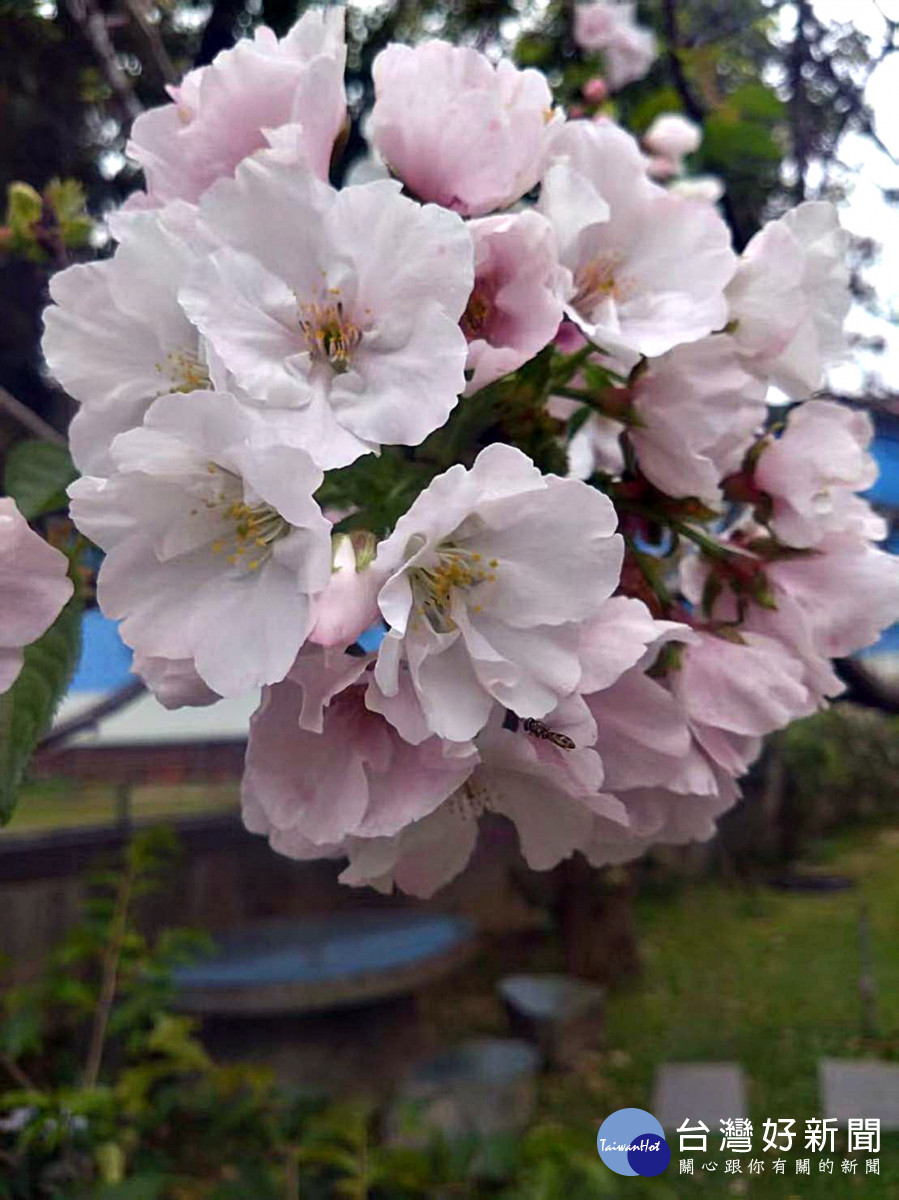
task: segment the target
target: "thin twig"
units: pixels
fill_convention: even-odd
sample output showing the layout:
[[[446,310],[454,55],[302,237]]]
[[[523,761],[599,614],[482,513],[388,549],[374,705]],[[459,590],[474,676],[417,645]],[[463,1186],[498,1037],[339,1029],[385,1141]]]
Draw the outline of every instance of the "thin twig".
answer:
[[[676,0],[664,0],[663,10],[664,30],[667,43],[667,61],[674,86],[689,117],[699,125],[703,125],[706,115],[706,107],[695,93],[689,81],[680,56],[681,42]],[[746,240],[737,217],[736,210],[726,188],[720,202],[724,215],[730,227],[738,250],[742,250]]]
[[[4,409],[22,425],[40,439],[62,447],[67,445],[66,438],[4,388],[0,385],[0,408]]]
[[[92,1026],[90,1044],[82,1081],[83,1088],[87,1090],[96,1086],[101,1065],[108,1023],[115,997],[122,947],[127,929],[127,921],[133,882],[133,866],[129,861],[119,887],[107,950],[104,958],[100,994]]]
[[[142,32],[149,47],[151,55],[156,66],[166,84],[175,84],[179,82],[180,76],[165,48],[157,28],[148,18],[142,0],[124,0],[125,6]]]
[[[115,94],[129,119],[133,120],[143,111],[143,107],[134,93],[131,80],[121,66],[108,32],[105,16],[92,0],[66,0],[67,9],[89,43],[110,87]]]
[[[40,1091],[37,1086],[15,1060],[11,1055],[5,1053],[0,1056],[0,1062],[9,1074],[23,1090],[34,1092]]]

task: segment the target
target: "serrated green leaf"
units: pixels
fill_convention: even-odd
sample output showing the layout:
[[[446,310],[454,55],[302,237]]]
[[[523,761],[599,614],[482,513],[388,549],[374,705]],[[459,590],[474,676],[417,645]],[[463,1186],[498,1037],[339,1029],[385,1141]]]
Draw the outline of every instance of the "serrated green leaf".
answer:
[[[7,454],[4,475],[4,487],[7,494],[13,498],[26,520],[32,520],[41,515],[67,507],[66,488],[78,475],[66,448],[41,440],[29,439],[17,442]]]
[[[77,664],[80,648],[82,602],[77,592],[54,623],[40,639],[25,648],[23,668],[12,687],[0,698],[0,825],[8,822],[14,810],[18,791],[31,755],[39,740],[49,728],[58,705],[64,695]]]

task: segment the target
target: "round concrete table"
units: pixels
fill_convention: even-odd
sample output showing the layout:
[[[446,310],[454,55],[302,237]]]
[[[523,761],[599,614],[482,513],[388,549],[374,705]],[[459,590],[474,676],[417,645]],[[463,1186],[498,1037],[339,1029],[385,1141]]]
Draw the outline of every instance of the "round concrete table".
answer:
[[[375,910],[344,913],[298,921],[267,924],[216,937],[217,951],[213,956],[175,971],[176,1006],[183,1011],[211,1015],[251,1016],[280,1013],[306,1013],[343,1008],[409,994],[462,964],[472,954],[476,941],[473,925],[463,918],[404,910]]]

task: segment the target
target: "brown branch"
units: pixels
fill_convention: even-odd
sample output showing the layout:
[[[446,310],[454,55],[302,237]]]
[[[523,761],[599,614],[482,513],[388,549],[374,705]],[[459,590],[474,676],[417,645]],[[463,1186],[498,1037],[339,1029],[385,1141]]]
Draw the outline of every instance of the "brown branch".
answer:
[[[40,439],[62,447],[67,446],[67,441],[65,437],[8,391],[0,385],[0,407],[6,411],[22,425]]]
[[[65,0],[67,9],[91,47],[100,65],[110,87],[117,97],[128,118],[132,120],[143,111],[142,105],[134,93],[131,80],[121,66],[108,32],[105,16],[93,0]]]
[[[676,0],[664,0],[663,11],[664,30],[667,44],[667,62],[677,91],[689,117],[700,124],[706,116],[705,107],[695,95],[684,70],[680,55],[681,43]]]
[[[168,84],[175,84],[179,82],[180,76],[165,48],[157,27],[148,18],[143,0],[124,0],[125,6],[140,29],[147,43],[152,59],[164,82]]]
[[[58,725],[38,745],[37,752],[41,753],[55,749],[79,733],[94,729],[102,719],[122,709],[146,692],[148,688],[141,678],[135,678],[83,712]]]
[[[681,43],[676,0],[663,0],[663,24],[667,47],[666,58],[674,86],[689,117],[698,124],[702,125],[707,114],[705,106],[695,93],[686,74],[680,55]],[[732,201],[725,186],[725,190],[720,202],[726,220],[731,229],[737,249],[741,251],[746,241]]]
[[[796,181],[793,188],[795,203],[801,203],[806,197],[806,177],[808,169],[809,149],[806,136],[806,118],[808,105],[802,68],[812,59],[805,33],[805,25],[813,16],[808,0],[798,0],[795,29],[788,60],[790,83],[789,107],[792,147],[796,168]]]
[[[82,1080],[83,1089],[90,1089],[96,1086],[101,1065],[108,1023],[115,997],[121,952],[127,929],[127,921],[133,882],[133,867],[130,860],[119,886],[107,950],[104,958],[100,993],[92,1027],[88,1054]]]
[[[11,1055],[5,1053],[0,1056],[0,1062],[11,1077],[24,1091],[38,1092],[39,1090],[36,1085]]]
[[[846,658],[836,661],[835,666],[838,675],[847,686],[846,690],[838,699],[851,701],[862,706],[890,714],[899,714],[899,688],[880,679],[872,670],[859,660]]]

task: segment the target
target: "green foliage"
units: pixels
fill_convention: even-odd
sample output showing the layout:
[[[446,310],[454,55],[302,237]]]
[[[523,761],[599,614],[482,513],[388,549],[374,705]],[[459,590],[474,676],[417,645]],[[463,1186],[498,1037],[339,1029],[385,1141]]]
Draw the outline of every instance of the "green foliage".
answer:
[[[798,838],[807,838],[841,826],[884,816],[895,816],[897,809],[895,782],[899,775],[899,717],[842,704],[794,723],[773,737],[771,751],[781,757]]]
[[[554,389],[565,384],[583,364],[583,355],[562,356],[550,345],[523,368],[468,397],[461,397],[444,426],[432,434],[418,447],[384,447],[380,454],[368,454],[347,467],[328,472],[316,498],[324,509],[346,514],[336,525],[337,531],[367,530],[381,537],[389,533],[397,521],[435,476],[458,462],[470,467],[480,450],[492,442],[510,442],[525,451],[543,472],[567,473],[567,463],[562,439],[564,425],[548,414],[547,401]],[[592,383],[608,386],[613,377],[598,368]]]
[[[0,823],[7,823],[14,809],[17,793],[32,753],[39,740],[48,730],[57,707],[64,695],[76,667],[80,650],[82,601],[77,592],[43,636],[24,650],[24,665],[12,687],[0,697]]]
[[[368,454],[347,467],[329,472],[315,497],[323,509],[332,509],[338,514],[350,510],[336,525],[337,532],[366,529],[380,536],[386,534],[437,472],[433,465],[418,460],[412,452],[400,447],[385,447],[380,454]]]
[[[586,1151],[581,1131],[547,1122],[531,1130],[524,1139],[519,1151],[520,1163],[514,1190],[503,1191],[504,1200],[555,1200],[564,1196],[568,1200],[591,1200],[615,1196],[618,1190],[617,1182],[592,1147]]]
[[[8,185],[5,226],[0,227],[0,249],[33,262],[62,262],[68,251],[80,249],[88,243],[93,224],[86,212],[86,195],[83,187],[77,180],[53,178],[40,193],[28,183],[15,181]]]
[[[316,1200],[446,1200],[456,1197],[497,1197],[506,1200],[576,1200],[605,1195],[606,1180],[590,1147],[558,1127],[540,1126],[521,1140],[509,1136],[447,1140],[407,1122],[402,1140],[384,1140],[378,1114],[369,1103],[330,1104],[299,1098],[276,1086],[268,1072],[246,1066],[217,1066],[197,1037],[196,1021],[173,1011],[172,966],[209,948],[206,940],[186,930],[168,930],[149,940],[140,927],[141,902],[171,884],[180,854],[170,832],[156,830],[136,837],[119,865],[92,874],[81,918],[54,953],[42,977],[32,984],[7,989],[0,1004],[0,1070],[15,1087],[0,1096],[0,1200],[249,1200],[282,1200],[285,1196]]]
[[[30,521],[48,513],[59,511],[67,506],[66,488],[78,476],[67,447],[37,439],[25,439],[15,443],[6,456],[3,481],[5,492],[14,499],[23,516]]]
[[[7,191],[7,204],[6,223],[12,236],[24,244],[31,237],[31,229],[41,218],[43,204],[40,194],[27,183],[16,181],[9,185]]]
[[[86,245],[89,239],[92,228],[92,223],[86,212],[86,197],[84,189],[80,182],[74,179],[52,179],[45,189],[44,196],[53,217],[63,245],[67,250],[78,249]]]

